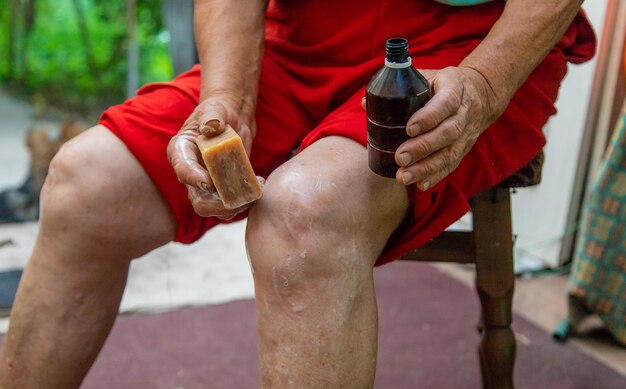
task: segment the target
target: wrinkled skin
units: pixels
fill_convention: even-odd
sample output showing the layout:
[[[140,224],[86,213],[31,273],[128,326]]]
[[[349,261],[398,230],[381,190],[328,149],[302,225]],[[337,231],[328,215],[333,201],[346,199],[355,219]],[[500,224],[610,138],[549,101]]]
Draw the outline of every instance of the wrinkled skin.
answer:
[[[455,170],[465,155],[469,152],[481,133],[498,118],[509,102],[497,99],[486,79],[477,71],[468,67],[449,67],[436,72],[427,72],[433,93],[432,99],[421,109],[412,115],[407,124],[407,134],[412,138],[399,147],[396,153],[396,161],[401,167],[397,173],[397,179],[405,185],[416,183],[420,189],[425,190],[436,184]]]

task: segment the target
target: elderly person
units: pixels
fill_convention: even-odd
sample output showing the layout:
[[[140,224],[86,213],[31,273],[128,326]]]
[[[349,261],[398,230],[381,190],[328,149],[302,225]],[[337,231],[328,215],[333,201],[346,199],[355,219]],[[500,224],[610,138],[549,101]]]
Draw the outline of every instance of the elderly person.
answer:
[[[262,387],[372,387],[376,363],[377,315],[372,270],[433,238],[468,210],[468,198],[508,177],[539,153],[545,141],[541,129],[554,110],[559,85],[566,72],[566,61],[582,62],[591,56],[594,48],[593,34],[579,10],[581,0],[498,0],[467,7],[456,7],[431,0],[270,0],[195,0],[195,28],[201,64],[171,82],[147,85],[132,99],[105,112],[98,125],[63,147],[53,162],[42,195],[43,211],[38,239],[18,292],[0,367],[0,388],[69,388],[79,386],[106,339],[116,317],[131,260],[171,241],[191,243],[220,222],[248,217],[246,239],[255,283],[260,345]],[[434,94],[430,102],[410,118],[406,128],[411,137],[395,154],[400,166],[396,180],[379,177],[367,169],[366,120],[361,104],[366,83],[383,63],[385,40],[395,35],[408,38],[414,65],[427,73]],[[228,123],[242,136],[257,174],[267,178],[263,197],[248,209],[226,210],[212,194],[212,185],[193,141],[200,132],[221,132]],[[293,148],[301,151],[289,160]]]

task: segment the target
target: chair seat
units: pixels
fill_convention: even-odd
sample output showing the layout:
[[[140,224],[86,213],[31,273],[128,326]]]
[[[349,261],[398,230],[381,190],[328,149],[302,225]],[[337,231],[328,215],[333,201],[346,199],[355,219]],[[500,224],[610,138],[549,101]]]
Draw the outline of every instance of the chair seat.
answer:
[[[545,158],[544,152],[542,150],[537,156],[532,159],[529,163],[512,175],[499,184],[498,187],[509,188],[514,188],[527,187],[537,185],[541,182],[542,176],[542,169]]]

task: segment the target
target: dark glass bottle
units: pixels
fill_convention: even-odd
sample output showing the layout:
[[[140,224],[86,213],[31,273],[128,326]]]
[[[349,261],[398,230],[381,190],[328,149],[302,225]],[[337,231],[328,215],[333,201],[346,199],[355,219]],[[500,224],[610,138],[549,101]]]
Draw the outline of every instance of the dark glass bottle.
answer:
[[[399,167],[396,163],[394,155],[397,148],[409,138],[406,132],[406,124],[411,115],[424,105],[429,99],[429,82],[411,64],[408,47],[408,41],[403,38],[393,38],[386,41],[386,55],[385,64],[370,81],[366,89],[366,108],[368,123],[368,161],[370,169],[374,172],[385,177],[394,178]]]

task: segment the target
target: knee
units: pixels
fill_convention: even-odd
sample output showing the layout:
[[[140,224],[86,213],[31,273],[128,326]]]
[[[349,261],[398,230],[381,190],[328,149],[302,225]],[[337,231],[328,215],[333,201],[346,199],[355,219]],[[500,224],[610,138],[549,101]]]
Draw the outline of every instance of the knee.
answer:
[[[356,279],[370,273],[371,269],[358,253],[359,249],[355,241],[361,221],[344,201],[338,201],[337,186],[331,182],[313,180],[293,169],[289,170],[280,168],[268,178],[262,199],[250,210],[246,235],[246,241],[257,288],[263,290],[270,291],[283,302],[289,301],[289,308],[297,312],[302,307],[294,300],[295,296],[303,296],[314,290],[319,291],[320,284],[350,284],[349,279]]]
[[[97,227],[93,225],[106,210],[107,195],[108,189],[105,184],[109,179],[106,169],[106,164],[99,163],[100,156],[80,138],[64,144],[52,160],[47,177],[41,192],[41,218],[42,228],[53,226],[61,230],[75,230],[87,233]]]
[[[350,203],[350,199],[346,198],[348,191],[330,180],[308,174],[295,163],[288,167],[282,167],[278,169],[268,178],[264,191],[264,197],[252,208],[250,216],[250,224],[274,229],[276,234],[281,238],[307,245],[322,247],[313,242],[331,243],[347,232],[355,232],[355,228],[362,222],[359,218],[360,213],[355,210],[358,206]]]
[[[118,162],[113,162],[106,143],[92,134],[85,134],[75,138],[63,145],[50,164],[49,172],[41,192],[41,215],[40,224],[42,233],[46,236],[53,236],[64,242],[70,240],[80,243],[80,247],[88,247],[95,243],[106,243],[107,247],[133,252],[140,247],[141,237],[129,232],[134,205],[131,199],[138,196],[131,194],[136,190],[131,183],[124,183],[125,175]]]
[[[264,197],[254,205],[249,214],[247,240],[250,244],[256,240],[282,242],[282,246],[288,246],[292,249],[300,248],[300,255],[305,256],[310,255],[317,256],[329,247],[340,243],[348,235],[354,232],[359,222],[355,212],[353,216],[350,211],[351,206],[344,201],[338,201],[341,197],[335,184],[318,179],[311,179],[296,168],[279,168],[268,178],[264,191]]]

